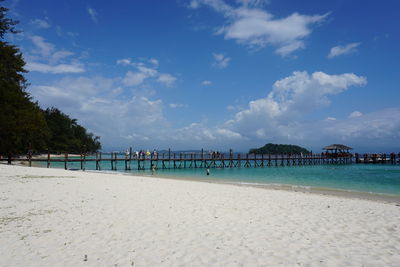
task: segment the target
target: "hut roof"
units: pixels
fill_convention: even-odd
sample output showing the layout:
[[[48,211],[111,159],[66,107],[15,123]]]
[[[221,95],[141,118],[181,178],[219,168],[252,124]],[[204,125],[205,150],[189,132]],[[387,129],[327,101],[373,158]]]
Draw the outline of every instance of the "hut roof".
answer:
[[[328,146],[327,146],[322,149],[326,150],[350,150],[353,148],[340,144],[333,144]]]

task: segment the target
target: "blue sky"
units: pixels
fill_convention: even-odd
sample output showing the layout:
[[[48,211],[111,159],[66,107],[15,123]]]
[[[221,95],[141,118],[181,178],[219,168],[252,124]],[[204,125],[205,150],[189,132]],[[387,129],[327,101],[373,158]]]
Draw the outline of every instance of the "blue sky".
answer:
[[[11,9],[9,15],[20,22],[19,27],[23,32],[17,36],[9,36],[8,40],[21,48],[27,63],[29,91],[42,107],[58,107],[100,137],[105,150],[122,149],[131,146],[138,149],[201,149],[199,148],[243,151],[269,143],[297,144],[316,151],[330,143],[345,143],[360,152],[400,151],[400,91],[399,15],[400,2],[395,0],[377,1],[251,0],[226,1],[220,0],[135,1],[21,0],[7,0],[4,4]]]

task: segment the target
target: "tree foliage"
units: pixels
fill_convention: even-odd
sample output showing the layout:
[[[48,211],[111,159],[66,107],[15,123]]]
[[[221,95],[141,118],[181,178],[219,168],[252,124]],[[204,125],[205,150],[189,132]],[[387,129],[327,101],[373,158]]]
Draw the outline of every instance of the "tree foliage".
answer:
[[[67,115],[63,113],[58,109],[53,107],[45,110],[45,118],[51,134],[50,139],[48,143],[49,147],[52,152],[56,152],[65,151],[78,153],[84,150],[91,152],[99,150],[102,147],[99,141],[100,137],[99,136],[95,136],[91,133],[88,133],[86,129],[77,123],[76,119],[72,119]]]
[[[9,32],[12,33],[18,33],[18,32],[14,27],[17,23],[18,25],[18,21],[15,21],[6,17],[6,14],[8,10],[7,8],[0,6],[0,39],[3,39],[5,34]],[[0,0],[0,5],[2,1],[3,3],[4,1],[5,0]]]
[[[289,154],[287,153],[296,154],[305,153],[303,154],[311,153],[306,149],[296,145],[279,144],[275,144],[269,143],[260,148],[254,149],[250,149],[249,152],[251,154]]]
[[[39,106],[37,102],[34,102],[28,92],[26,92],[27,82],[23,75],[26,71],[24,68],[25,64],[20,50],[15,46],[10,44],[4,40],[5,35],[9,33],[13,34],[17,32],[14,27],[18,22],[6,17],[7,8],[0,6],[0,155],[5,155],[9,157],[14,154],[26,153],[30,149],[36,151],[43,151],[47,149],[55,151],[81,152],[86,145],[86,151],[95,151],[101,148],[98,136],[89,133],[73,119],[71,119],[60,111],[54,108],[43,111]]]
[[[48,131],[43,112],[36,103],[32,101],[30,95],[25,91],[27,83],[23,75],[25,71],[24,67],[25,63],[18,48],[4,41],[4,35],[7,33],[16,33],[14,26],[17,22],[7,18],[6,15],[7,9],[0,6],[0,153],[9,155],[26,151],[29,147],[42,150],[48,137]]]

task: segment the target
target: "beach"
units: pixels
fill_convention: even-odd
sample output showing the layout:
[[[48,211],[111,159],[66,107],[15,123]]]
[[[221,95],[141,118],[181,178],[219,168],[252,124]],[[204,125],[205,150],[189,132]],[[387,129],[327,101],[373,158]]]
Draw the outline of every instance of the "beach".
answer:
[[[109,173],[70,171],[59,169],[33,168],[0,164],[0,266],[277,266],[398,266],[400,259],[400,207],[398,203],[337,196],[204,182],[146,177]]]

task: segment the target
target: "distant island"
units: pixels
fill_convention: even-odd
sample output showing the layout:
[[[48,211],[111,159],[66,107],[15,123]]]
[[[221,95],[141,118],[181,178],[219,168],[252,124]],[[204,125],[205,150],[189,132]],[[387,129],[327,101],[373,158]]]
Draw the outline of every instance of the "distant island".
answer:
[[[279,144],[275,144],[269,143],[260,148],[254,148],[249,150],[250,155],[251,154],[286,154],[288,153],[297,154],[303,153],[306,154],[311,152],[302,147],[295,145]]]

